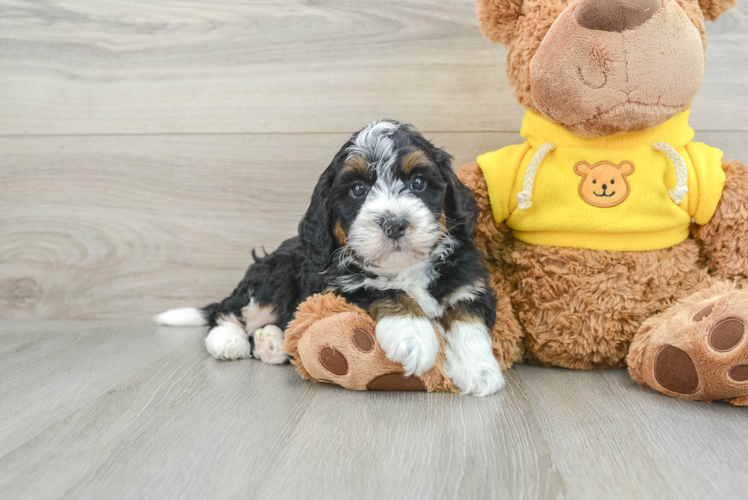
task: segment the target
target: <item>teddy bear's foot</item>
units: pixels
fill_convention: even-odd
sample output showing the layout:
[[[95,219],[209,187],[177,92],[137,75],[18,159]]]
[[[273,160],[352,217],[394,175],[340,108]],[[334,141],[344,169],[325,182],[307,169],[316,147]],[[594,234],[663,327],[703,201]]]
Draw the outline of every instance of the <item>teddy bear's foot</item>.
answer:
[[[388,359],[376,339],[376,323],[361,309],[345,303],[344,299],[331,295],[315,295],[300,306],[295,319],[287,328],[284,349],[291,357],[291,361],[302,376],[319,382],[336,384],[351,390],[382,390],[442,392],[447,391],[456,392],[454,386],[443,373],[443,356],[438,357],[436,366],[420,375],[405,376],[405,370],[401,364]]]
[[[731,283],[719,283],[709,288],[697,293],[663,313],[646,321],[633,341],[628,358],[629,370],[634,379],[664,394],[685,399],[711,401],[723,400],[739,406],[748,405],[748,291],[740,291]]]

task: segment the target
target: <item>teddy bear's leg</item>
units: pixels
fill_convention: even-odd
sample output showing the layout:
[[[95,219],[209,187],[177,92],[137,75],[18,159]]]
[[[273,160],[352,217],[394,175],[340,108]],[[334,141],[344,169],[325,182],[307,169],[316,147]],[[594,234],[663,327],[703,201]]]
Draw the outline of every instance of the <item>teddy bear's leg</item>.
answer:
[[[662,313],[647,320],[640,329],[631,346],[627,361],[631,375],[635,380],[665,394],[685,399],[711,401],[724,400],[737,405],[748,405],[748,291],[741,290],[733,282],[723,281],[693,294]]]
[[[510,230],[505,224],[496,224],[493,219],[486,181],[478,164],[471,163],[462,167],[458,172],[458,177],[474,194],[479,210],[476,228],[476,245],[485,254],[492,288],[497,299],[496,320],[492,333],[493,351],[502,369],[509,369],[514,363],[523,361],[525,350],[523,342],[524,334],[511,302],[512,286],[505,277],[510,270],[508,264],[514,245],[514,240]]]
[[[351,390],[395,390],[439,392],[458,392],[453,384],[444,374],[444,340],[439,336],[440,350],[435,367],[421,375],[405,377],[403,366],[388,359],[376,339],[375,322],[362,310],[345,302],[343,298],[329,294],[312,296],[300,305],[295,318],[287,327],[284,348],[302,377],[319,382],[336,384]]]

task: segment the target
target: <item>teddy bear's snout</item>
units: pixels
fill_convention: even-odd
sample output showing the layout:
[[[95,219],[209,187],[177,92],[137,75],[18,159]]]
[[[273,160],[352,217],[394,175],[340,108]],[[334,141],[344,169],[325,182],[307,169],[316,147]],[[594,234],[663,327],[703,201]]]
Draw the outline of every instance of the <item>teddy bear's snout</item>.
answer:
[[[576,20],[582,27],[593,30],[612,32],[621,32],[634,29],[650,19],[659,9],[661,5],[661,0],[579,0],[575,13]]]

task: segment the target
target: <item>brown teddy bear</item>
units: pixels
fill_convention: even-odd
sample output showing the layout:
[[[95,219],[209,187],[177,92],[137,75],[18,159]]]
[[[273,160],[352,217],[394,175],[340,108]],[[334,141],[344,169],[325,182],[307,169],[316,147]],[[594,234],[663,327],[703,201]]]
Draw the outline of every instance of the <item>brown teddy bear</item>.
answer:
[[[633,378],[667,395],[704,401],[727,400],[736,405],[748,405],[748,292],[740,291],[748,268],[748,171],[743,164],[724,160],[721,151],[694,141],[687,114],[703,76],[706,42],[704,19],[714,20],[737,2],[729,0],[524,0],[478,0],[480,28],[491,41],[509,44],[508,74],[519,101],[527,110],[522,130],[526,143],[484,155],[460,170],[460,179],[472,189],[481,208],[477,243],[487,254],[499,302],[499,320],[494,330],[495,352],[504,367],[525,360],[538,364],[586,370],[628,367]]]
[[[748,264],[748,171],[741,163],[725,161],[721,151],[693,141],[693,131],[688,125],[688,110],[703,78],[706,42],[704,19],[714,20],[736,3],[728,0],[478,0],[478,15],[483,33],[492,41],[509,44],[508,76],[527,112],[521,131],[527,142],[483,155],[459,171],[460,179],[474,192],[480,208],[477,242],[486,255],[498,304],[492,344],[503,369],[520,362],[587,370],[628,367],[633,378],[667,395],[704,401],[723,400],[748,406],[748,292],[741,291]],[[443,353],[432,370],[421,377],[402,378],[402,368],[386,359],[375,342],[373,321],[338,297],[321,295],[307,300],[286,332],[286,348],[302,376],[355,389],[456,390],[443,373]]]

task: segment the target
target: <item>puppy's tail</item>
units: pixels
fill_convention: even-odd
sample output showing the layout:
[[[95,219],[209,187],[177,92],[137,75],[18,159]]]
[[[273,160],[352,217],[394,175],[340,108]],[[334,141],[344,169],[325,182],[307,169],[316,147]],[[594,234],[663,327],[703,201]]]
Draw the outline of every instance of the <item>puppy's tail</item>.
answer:
[[[202,309],[190,307],[180,308],[168,310],[152,318],[156,324],[166,326],[205,326],[209,324],[209,320],[211,313],[210,309],[212,305]]]

